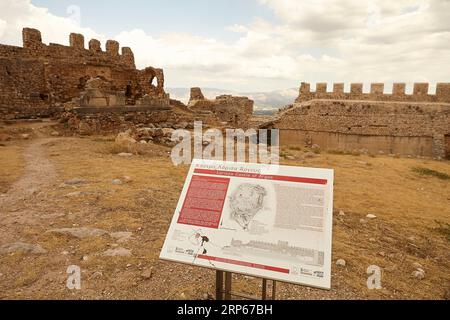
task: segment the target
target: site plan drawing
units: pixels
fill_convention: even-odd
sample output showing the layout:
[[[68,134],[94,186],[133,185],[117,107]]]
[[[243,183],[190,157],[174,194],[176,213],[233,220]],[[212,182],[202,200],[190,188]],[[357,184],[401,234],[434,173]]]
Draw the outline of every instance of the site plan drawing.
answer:
[[[333,190],[333,170],[329,169],[310,168],[194,159],[189,171],[160,255],[161,259],[270,279],[327,289],[331,288],[331,257]]]

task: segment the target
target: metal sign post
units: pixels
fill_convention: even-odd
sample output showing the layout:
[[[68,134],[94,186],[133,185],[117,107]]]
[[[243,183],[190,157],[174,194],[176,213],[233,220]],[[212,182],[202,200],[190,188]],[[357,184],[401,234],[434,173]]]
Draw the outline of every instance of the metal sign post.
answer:
[[[232,297],[240,297],[245,299],[254,300],[267,300],[267,284],[268,280],[264,278],[262,280],[262,289],[261,298],[253,296],[250,296],[245,294],[232,291],[232,273],[218,270],[216,272],[216,300],[232,300]],[[272,287],[272,294],[271,299],[274,300],[276,299],[276,282],[277,281],[273,280]]]

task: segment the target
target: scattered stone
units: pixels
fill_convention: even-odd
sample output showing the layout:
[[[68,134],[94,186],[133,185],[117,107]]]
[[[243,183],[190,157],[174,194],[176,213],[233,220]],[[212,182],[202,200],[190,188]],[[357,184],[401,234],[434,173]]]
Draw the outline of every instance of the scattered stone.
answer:
[[[122,179],[125,183],[129,183],[133,181],[133,179],[131,177],[127,176],[123,176]]]
[[[131,136],[129,132],[122,132],[118,134],[115,140],[116,143],[119,144],[132,144],[136,143],[136,140],[133,138]]]
[[[130,256],[132,255],[131,250],[121,247],[116,247],[118,248],[110,249],[106,250],[103,254],[103,255],[108,256]]]
[[[86,255],[82,257],[83,262],[84,261],[86,261],[90,258]]]
[[[361,219],[358,221],[362,224],[366,224],[368,222],[364,219]]]
[[[17,253],[26,253],[39,254],[43,254],[48,252],[39,245],[19,242],[14,242],[16,243],[11,243],[0,246],[0,254]]]
[[[78,132],[82,135],[87,135],[91,134],[93,130],[92,129],[91,125],[86,121],[85,120],[81,120],[78,125]]]
[[[86,180],[79,178],[75,178],[68,180],[64,182],[64,184],[69,185],[76,185],[85,184],[86,182]]]
[[[132,232],[114,232],[109,235],[113,238],[118,239],[117,241],[118,243],[122,243],[126,242],[130,240],[132,235]]]
[[[56,131],[52,131],[54,132],[51,132],[51,136],[59,136],[60,134],[60,133]]]
[[[64,251],[61,252],[62,255],[68,255],[69,253],[69,252],[64,250]]]
[[[27,140],[32,136],[30,134],[22,133],[24,134],[20,134],[21,139],[26,140]]]
[[[374,238],[369,238],[369,241],[372,242],[376,242],[376,239]]]
[[[151,279],[151,278],[153,274],[153,268],[152,268],[144,270],[141,274],[141,277],[144,279]]]
[[[367,213],[366,218],[371,219],[373,219],[377,218],[376,215],[372,214],[368,214]]]
[[[295,157],[290,155],[286,155],[285,158],[289,160],[295,160]]]
[[[306,152],[304,155],[305,158],[313,158],[317,155],[315,153],[311,152]]]
[[[417,279],[420,280],[424,279],[425,275],[426,274],[422,271],[424,270],[417,270],[412,272],[412,276]]]
[[[419,269],[423,269],[423,267],[420,263],[416,262],[414,262],[413,265],[414,268]]]
[[[140,140],[139,143],[142,144],[147,144],[147,141],[145,140]]]
[[[119,179],[113,179],[112,182],[113,185],[121,185],[122,183],[123,182]]]
[[[95,228],[83,227],[76,227],[74,228],[64,228],[54,229],[47,231],[47,232],[60,234],[74,236],[72,237],[81,238],[96,237],[101,236],[108,233],[104,230]]]
[[[118,156],[123,157],[130,157],[134,155],[131,153],[119,153]]]
[[[346,266],[346,261],[343,259],[339,259],[336,261],[336,265],[340,266],[344,266],[342,267]]]
[[[346,215],[344,211],[342,210],[339,211],[339,216],[345,216]]]

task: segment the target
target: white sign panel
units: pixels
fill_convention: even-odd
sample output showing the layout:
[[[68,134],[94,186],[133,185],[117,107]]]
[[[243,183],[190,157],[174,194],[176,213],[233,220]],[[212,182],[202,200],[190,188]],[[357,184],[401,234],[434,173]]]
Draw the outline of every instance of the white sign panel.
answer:
[[[195,159],[191,166],[160,255],[161,259],[271,279],[329,289],[331,280],[332,201],[333,197],[333,170],[312,168],[205,160]]]

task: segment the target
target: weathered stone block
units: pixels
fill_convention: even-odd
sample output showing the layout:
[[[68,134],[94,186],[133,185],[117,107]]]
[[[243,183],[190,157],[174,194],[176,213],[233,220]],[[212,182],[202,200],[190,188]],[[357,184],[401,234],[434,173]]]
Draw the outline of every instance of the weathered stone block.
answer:
[[[205,98],[200,88],[198,87],[192,87],[190,90],[190,101],[193,100],[204,100]]]
[[[41,33],[39,30],[31,28],[23,28],[22,33],[23,43],[23,47],[25,48],[29,48],[34,49],[42,45],[42,40]]]
[[[89,42],[89,50],[92,52],[100,52],[102,51],[101,46],[101,44],[99,40],[95,39],[91,39]]]
[[[371,89],[370,93],[373,94],[383,94],[384,90],[384,83],[372,83],[371,85]]]
[[[344,93],[344,83],[334,83],[333,86],[333,93],[335,93],[339,94]]]
[[[316,86],[316,92],[319,93],[326,93],[327,91],[327,83],[317,83]]]
[[[72,47],[76,49],[83,49],[85,48],[84,37],[83,35],[75,33],[71,33],[69,37],[70,47]]]
[[[362,94],[363,90],[363,84],[361,83],[353,83],[351,84],[350,93],[353,94]]]
[[[310,84],[305,82],[302,82],[300,88],[300,94],[305,94],[310,93]]]
[[[113,40],[108,40],[106,43],[106,52],[113,56],[118,56],[119,54],[119,46],[120,46],[118,42]]]
[[[427,83],[414,83],[413,94],[416,95],[426,95],[428,94],[429,84]]]
[[[450,83],[437,83],[436,88],[436,95],[438,99],[438,101],[450,102]]]
[[[392,92],[393,96],[403,96],[405,94],[405,90],[406,86],[405,83],[394,83],[393,86]]]

